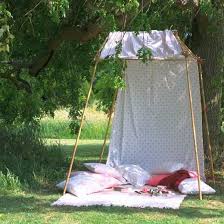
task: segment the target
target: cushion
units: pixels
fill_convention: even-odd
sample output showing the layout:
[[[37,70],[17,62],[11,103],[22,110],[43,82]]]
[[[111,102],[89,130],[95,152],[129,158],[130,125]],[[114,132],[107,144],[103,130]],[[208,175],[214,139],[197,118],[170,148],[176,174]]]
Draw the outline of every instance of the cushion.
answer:
[[[175,190],[178,190],[179,183],[185,179],[188,178],[195,177],[193,178],[197,177],[197,173],[195,171],[179,170],[170,174],[166,174],[154,175],[151,177],[150,178],[147,183],[148,185],[153,186],[164,185],[171,188]]]
[[[89,170],[95,173],[97,173],[107,175],[115,178],[123,182],[124,182],[124,180],[122,176],[119,172],[119,171],[112,167],[108,165],[100,163],[84,163],[84,166]]]
[[[167,186],[170,190],[171,189],[178,191],[178,187],[181,182],[186,179],[191,177],[188,171],[186,170],[179,170],[177,171],[176,171],[164,178],[159,182],[159,185]]]
[[[81,171],[77,172],[73,172],[73,175],[69,180],[67,187],[67,192],[71,193],[79,197],[82,197],[92,193],[98,192],[104,190],[104,189],[114,187],[119,185],[122,184],[120,181],[110,176],[108,176],[101,174],[97,174],[89,172]],[[65,183],[65,181],[61,182],[55,186],[63,190]]]
[[[149,173],[140,167],[141,166],[136,165],[132,165],[126,164],[128,165],[122,165],[118,166],[118,169],[119,171],[126,180],[131,184],[136,187],[140,187],[145,185],[149,179],[150,177]]]
[[[179,191],[184,194],[197,194],[199,193],[198,188],[198,182],[197,178],[187,178],[180,183],[178,187]],[[201,182],[201,190],[203,194],[214,194],[216,191],[211,187],[202,181]]]

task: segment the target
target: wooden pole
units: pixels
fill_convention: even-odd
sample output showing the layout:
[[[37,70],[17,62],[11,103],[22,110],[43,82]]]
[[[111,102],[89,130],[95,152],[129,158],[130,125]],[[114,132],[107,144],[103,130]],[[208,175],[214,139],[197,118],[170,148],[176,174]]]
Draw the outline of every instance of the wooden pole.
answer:
[[[215,182],[214,165],[212,151],[210,136],[208,124],[208,121],[206,107],[206,102],[205,97],[204,86],[203,81],[202,68],[200,63],[198,63],[199,74],[200,78],[198,79],[200,79],[202,100],[202,105],[204,117],[205,124],[206,134],[207,139],[209,156],[210,166],[210,173],[212,176],[213,182],[215,186]]]
[[[106,146],[106,142],[108,137],[110,125],[111,124],[112,116],[114,109],[115,104],[117,96],[118,90],[116,90],[116,92],[114,94],[111,108],[109,116],[109,118],[107,126],[105,135],[104,140],[101,151],[99,158],[99,162],[103,161],[102,160],[102,156],[103,157]]]
[[[200,169],[198,153],[197,142],[196,129],[195,125],[195,121],[193,107],[192,92],[191,83],[189,75],[188,66],[188,62],[187,57],[185,58],[186,64],[186,71],[187,77],[188,91],[190,106],[191,115],[191,119],[193,134],[194,149],[196,162],[197,171],[197,175],[199,194],[199,199],[202,200],[201,184],[200,177]]]
[[[95,79],[97,67],[100,60],[100,55],[101,51],[105,45],[108,39],[108,37],[107,37],[101,46],[96,55],[94,59],[95,63],[92,74],[90,85],[86,100],[84,109],[83,110],[80,122],[80,125],[78,133],[74,147],[72,153],[72,155],[68,171],[66,176],[65,187],[64,185],[63,196],[66,192],[68,183],[71,173],[76,154],[77,148],[79,141],[83,124],[85,114],[88,104],[90,96],[92,91],[93,83]]]
[[[75,144],[73,150],[71,159],[69,168],[67,173],[66,180],[63,193],[64,195],[66,192],[68,183],[71,173],[73,165],[75,158],[76,153],[78,144],[79,142],[80,137],[83,124],[85,114],[88,104],[89,99],[92,91],[93,83],[95,78],[97,66],[99,61],[98,56],[97,56],[93,71],[91,80],[89,89],[86,100],[84,109],[83,110],[81,118],[80,125],[78,133]]]

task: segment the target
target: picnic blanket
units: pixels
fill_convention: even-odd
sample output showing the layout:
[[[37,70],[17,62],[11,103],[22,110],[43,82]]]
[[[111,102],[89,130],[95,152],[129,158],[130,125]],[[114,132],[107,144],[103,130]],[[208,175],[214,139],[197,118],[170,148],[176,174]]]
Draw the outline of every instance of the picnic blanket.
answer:
[[[181,194],[174,192],[170,194],[166,195],[151,196],[148,194],[139,194],[132,192],[129,193],[111,190],[105,190],[105,191],[92,194],[80,198],[68,193],[64,195],[52,204],[52,206],[72,206],[76,207],[87,206],[118,206],[123,207],[146,208],[156,208],[179,209],[180,206],[186,195]]]

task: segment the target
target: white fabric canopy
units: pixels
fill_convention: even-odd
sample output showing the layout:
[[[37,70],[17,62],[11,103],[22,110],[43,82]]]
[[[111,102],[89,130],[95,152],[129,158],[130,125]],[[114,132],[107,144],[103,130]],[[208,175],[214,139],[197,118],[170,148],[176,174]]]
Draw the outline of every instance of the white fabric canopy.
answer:
[[[175,58],[182,57],[182,51],[181,47],[179,43],[176,39],[172,31],[169,30],[161,31],[152,30],[151,32],[140,32],[137,34],[133,32],[111,32],[105,45],[101,53],[100,58],[103,59],[107,58],[116,54],[116,47],[120,42],[122,45],[122,50],[118,57],[125,59],[138,59],[137,54],[139,49],[143,48],[143,47],[151,49],[152,54],[152,58]]]
[[[147,64],[142,64],[140,60],[128,60],[126,72],[126,87],[119,91],[118,98],[116,104],[107,164],[114,166],[125,164],[136,164],[150,172],[165,170],[170,171],[176,168],[183,168],[196,171],[196,167],[191,119],[191,114],[189,102],[186,68],[185,60],[169,61],[151,61]],[[204,162],[202,132],[201,101],[197,62],[194,60],[189,60],[189,73],[192,85],[193,107],[195,117],[197,141],[201,171],[200,169],[201,174],[204,178]]]

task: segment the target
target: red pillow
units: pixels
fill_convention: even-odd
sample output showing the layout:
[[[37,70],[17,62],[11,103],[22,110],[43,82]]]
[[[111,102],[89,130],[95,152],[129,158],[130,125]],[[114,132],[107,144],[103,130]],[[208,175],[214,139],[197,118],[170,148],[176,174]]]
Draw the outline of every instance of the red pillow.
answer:
[[[181,182],[182,181],[186,179],[191,177],[188,171],[186,170],[179,170],[175,172],[165,178],[164,178],[160,181],[159,185],[163,185],[168,187],[169,189],[178,190],[178,186]]]
[[[163,185],[166,186],[171,189],[177,190],[178,188],[179,183],[185,179],[188,178],[192,177],[195,178],[197,177],[197,173],[193,171],[181,170],[179,170],[172,173],[168,174],[155,175],[150,178],[147,183],[148,185],[153,186]]]
[[[160,175],[155,175],[150,178],[147,183],[147,184],[151,186],[155,186],[159,185],[160,181],[165,178],[171,175],[169,174],[162,174]]]

